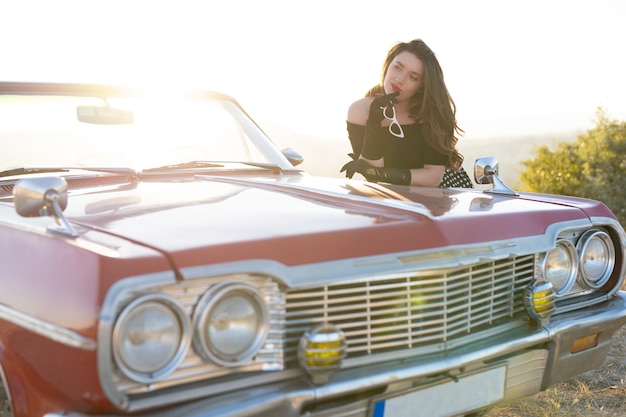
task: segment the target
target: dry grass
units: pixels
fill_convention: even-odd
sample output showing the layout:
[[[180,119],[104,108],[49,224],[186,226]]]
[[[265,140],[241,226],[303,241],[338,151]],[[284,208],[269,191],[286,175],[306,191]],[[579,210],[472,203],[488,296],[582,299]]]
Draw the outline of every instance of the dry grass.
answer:
[[[553,417],[557,416],[580,417],[626,417],[626,325],[615,334],[609,354],[603,366],[596,370],[588,372],[573,379],[559,384],[539,393],[532,397],[521,399],[483,413],[481,417]]]

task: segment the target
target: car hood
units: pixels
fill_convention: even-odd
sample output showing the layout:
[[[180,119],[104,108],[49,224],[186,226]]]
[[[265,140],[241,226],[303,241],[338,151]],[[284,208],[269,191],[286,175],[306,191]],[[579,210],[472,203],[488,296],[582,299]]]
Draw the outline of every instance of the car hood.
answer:
[[[142,180],[129,187],[105,188],[82,188],[71,191],[65,215],[80,231],[97,230],[155,249],[170,256],[178,266],[183,266],[251,259],[272,259],[285,264],[300,264],[394,252],[408,251],[507,239],[543,234],[548,225],[556,221],[587,219],[589,215],[608,215],[608,210],[600,203],[579,199],[554,199],[533,195],[515,197],[496,195],[471,190],[384,186],[365,182],[311,177],[299,174],[270,177],[219,177],[207,175],[173,179],[169,178]]]

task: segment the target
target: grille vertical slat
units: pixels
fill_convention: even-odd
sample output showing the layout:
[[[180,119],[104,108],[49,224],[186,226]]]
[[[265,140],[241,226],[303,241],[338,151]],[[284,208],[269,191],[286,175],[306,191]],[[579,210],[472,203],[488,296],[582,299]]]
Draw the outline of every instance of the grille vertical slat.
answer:
[[[475,333],[495,324],[517,321],[516,315],[523,314],[523,291],[533,277],[534,255],[489,261],[472,266],[418,273],[401,277],[379,278],[353,284],[328,285],[323,287],[290,290],[287,294],[286,360],[294,361],[298,340],[306,330],[325,320],[344,330],[348,344],[348,358],[371,354],[410,349],[417,346],[433,345],[435,349],[440,349],[439,345],[453,338]]]

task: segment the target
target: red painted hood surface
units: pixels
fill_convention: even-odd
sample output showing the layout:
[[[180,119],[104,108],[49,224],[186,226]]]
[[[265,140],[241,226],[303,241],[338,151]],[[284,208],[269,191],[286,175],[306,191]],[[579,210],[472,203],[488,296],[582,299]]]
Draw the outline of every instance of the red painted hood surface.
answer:
[[[140,181],[131,189],[100,191],[96,188],[71,190],[66,215],[80,230],[97,229],[167,253],[178,267],[251,259],[272,259],[287,265],[307,263],[478,242],[503,240],[541,234],[552,222],[586,218],[590,216],[612,216],[603,204],[588,200],[532,195],[516,197],[494,195],[475,190],[454,190],[382,186],[368,183],[309,177],[298,174],[261,177],[215,177],[208,175],[192,177]]]

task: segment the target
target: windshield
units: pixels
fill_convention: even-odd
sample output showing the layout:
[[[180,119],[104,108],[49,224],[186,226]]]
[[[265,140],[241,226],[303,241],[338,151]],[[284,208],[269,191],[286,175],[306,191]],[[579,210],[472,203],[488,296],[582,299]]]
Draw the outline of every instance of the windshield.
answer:
[[[106,98],[63,95],[30,95],[0,95],[0,172],[26,168],[129,168],[139,171],[159,167],[189,166],[190,161],[215,163],[194,166],[215,167],[225,163],[243,163],[253,166],[275,165],[283,169],[294,168],[262,132],[232,100],[217,95],[213,98],[185,98],[159,97],[139,98],[117,97]]]

